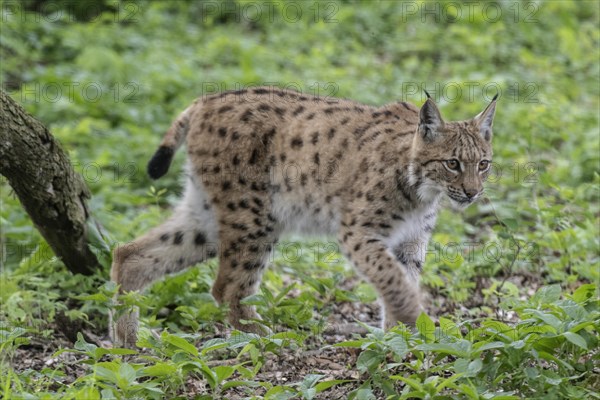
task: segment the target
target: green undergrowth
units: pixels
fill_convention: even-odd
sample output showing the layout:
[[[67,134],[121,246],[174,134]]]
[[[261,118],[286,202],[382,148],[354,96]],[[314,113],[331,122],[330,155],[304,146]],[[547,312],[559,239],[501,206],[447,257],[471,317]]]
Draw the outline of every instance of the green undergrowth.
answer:
[[[485,8],[483,3],[370,1],[295,2],[275,0],[258,15],[255,1],[198,2],[194,1],[79,2],[55,1],[50,9],[31,11],[39,1],[1,1],[0,74],[3,89],[41,121],[61,143],[92,192],[90,211],[103,228],[103,234],[95,234],[93,246],[105,267],[90,277],[70,275],[44,242],[5,181],[1,180],[0,361],[0,397],[21,399],[167,398],[330,399],[422,398],[427,399],[598,398],[600,369],[598,346],[600,261],[599,240],[600,143],[598,139],[600,16],[596,1],[505,2]],[[374,288],[359,279],[328,239],[286,239],[277,247],[258,293],[244,301],[256,306],[271,334],[263,337],[231,331],[225,319],[226,309],[217,305],[210,293],[218,262],[213,260],[156,283],[143,294],[129,294],[122,302],[141,307],[140,350],[105,347],[108,314],[116,288],[109,280],[110,248],[129,241],[165,220],[181,192],[183,155],[179,153],[167,177],[151,183],[144,168],[172,119],[197,97],[221,90],[268,84],[329,96],[346,97],[377,105],[403,100],[421,106],[427,88],[448,120],[471,118],[500,92],[494,127],[494,172],[487,183],[485,198],[462,213],[442,212],[428,249],[422,279],[429,315],[421,314],[415,331],[399,326],[386,333],[376,328],[379,319]],[[365,321],[368,333],[332,335],[327,331],[334,323]]]

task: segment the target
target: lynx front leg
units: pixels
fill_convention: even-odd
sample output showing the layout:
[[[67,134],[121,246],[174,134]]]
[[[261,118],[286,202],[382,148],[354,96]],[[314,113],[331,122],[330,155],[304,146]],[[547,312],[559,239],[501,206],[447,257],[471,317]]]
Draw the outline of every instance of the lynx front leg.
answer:
[[[168,221],[132,242],[117,248],[114,253],[111,275],[111,279],[120,285],[120,293],[137,290],[142,290],[153,282],[166,274],[178,272],[192,265],[218,255],[217,230],[212,211],[207,202],[205,208],[202,203],[190,203],[184,202]],[[110,335],[117,345],[134,346],[136,341],[138,322],[138,310],[127,310],[115,323],[111,314],[109,323]]]
[[[418,282],[410,278],[406,267],[393,256],[386,245],[375,232],[364,229],[353,229],[346,225],[340,232],[340,241],[345,253],[358,269],[376,288],[382,301],[384,309],[384,328],[394,327],[398,321],[410,326],[414,326],[417,318],[421,311],[420,296]]]
[[[420,276],[425,259],[426,250],[427,248],[428,238],[422,238],[400,243],[394,246],[392,250],[393,254],[400,263],[405,266],[409,278],[413,280],[417,284],[418,284]]]

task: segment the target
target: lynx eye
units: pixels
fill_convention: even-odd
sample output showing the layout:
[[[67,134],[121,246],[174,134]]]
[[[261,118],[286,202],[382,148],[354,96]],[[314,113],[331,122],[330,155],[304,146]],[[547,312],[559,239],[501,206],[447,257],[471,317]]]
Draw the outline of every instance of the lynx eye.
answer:
[[[478,167],[480,172],[484,171],[488,169],[490,164],[488,160],[483,160],[479,162],[479,166]]]
[[[450,160],[446,160],[445,163],[445,164],[447,168],[454,171],[458,171],[460,167],[460,164],[458,160],[454,159]]]

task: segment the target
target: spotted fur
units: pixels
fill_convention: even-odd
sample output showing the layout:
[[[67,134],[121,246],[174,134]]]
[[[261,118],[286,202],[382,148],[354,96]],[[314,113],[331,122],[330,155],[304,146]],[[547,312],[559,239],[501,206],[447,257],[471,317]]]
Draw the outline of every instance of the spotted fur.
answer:
[[[218,94],[195,102],[176,119],[148,166],[150,177],[158,178],[166,173],[175,151],[187,140],[187,181],[182,202],[166,222],[128,245],[116,248],[111,275],[122,291],[140,290],[159,278],[215,256],[219,256],[219,270],[212,292],[217,301],[229,305],[232,326],[246,331],[261,332],[259,325],[239,322],[259,317],[252,307],[240,304],[241,299],[256,292],[269,254],[283,233],[297,233],[336,235],[341,251],[363,276],[376,287],[384,308],[384,327],[390,327],[400,321],[413,325],[420,311],[418,280],[429,238],[436,222],[439,200],[445,196],[456,206],[465,207],[481,195],[492,157],[491,138],[496,99],[476,118],[458,122],[445,122],[433,100],[429,98],[420,109],[404,101],[375,108],[348,100],[310,96],[290,91],[262,87]],[[120,343],[131,345],[136,339],[137,315],[133,312],[120,317],[111,327],[112,336]]]

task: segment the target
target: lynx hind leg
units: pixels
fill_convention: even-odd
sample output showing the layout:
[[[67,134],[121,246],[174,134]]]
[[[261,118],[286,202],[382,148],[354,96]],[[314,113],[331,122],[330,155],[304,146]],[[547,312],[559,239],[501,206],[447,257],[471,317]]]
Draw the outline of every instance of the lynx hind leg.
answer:
[[[218,231],[212,207],[206,200],[203,190],[189,183],[182,202],[171,217],[164,223],[132,242],[115,249],[110,278],[120,286],[120,292],[142,290],[153,282],[166,274],[179,272],[190,266],[216,256],[218,252]],[[135,345],[137,336],[138,318],[138,310],[128,310],[114,322],[111,314],[109,323],[110,335],[116,344],[130,347]]]
[[[255,293],[259,285],[270,254],[277,239],[276,226],[275,221],[267,211],[268,198],[260,198],[252,195],[250,199],[242,198],[238,204],[243,208],[237,208],[235,212],[230,211],[222,214],[220,241],[222,248],[220,256],[219,271],[212,290],[213,295],[219,303],[229,305],[229,321],[236,329],[259,334],[268,334],[269,330],[258,324],[243,324],[240,320],[260,319],[253,306],[241,305],[241,300]]]

